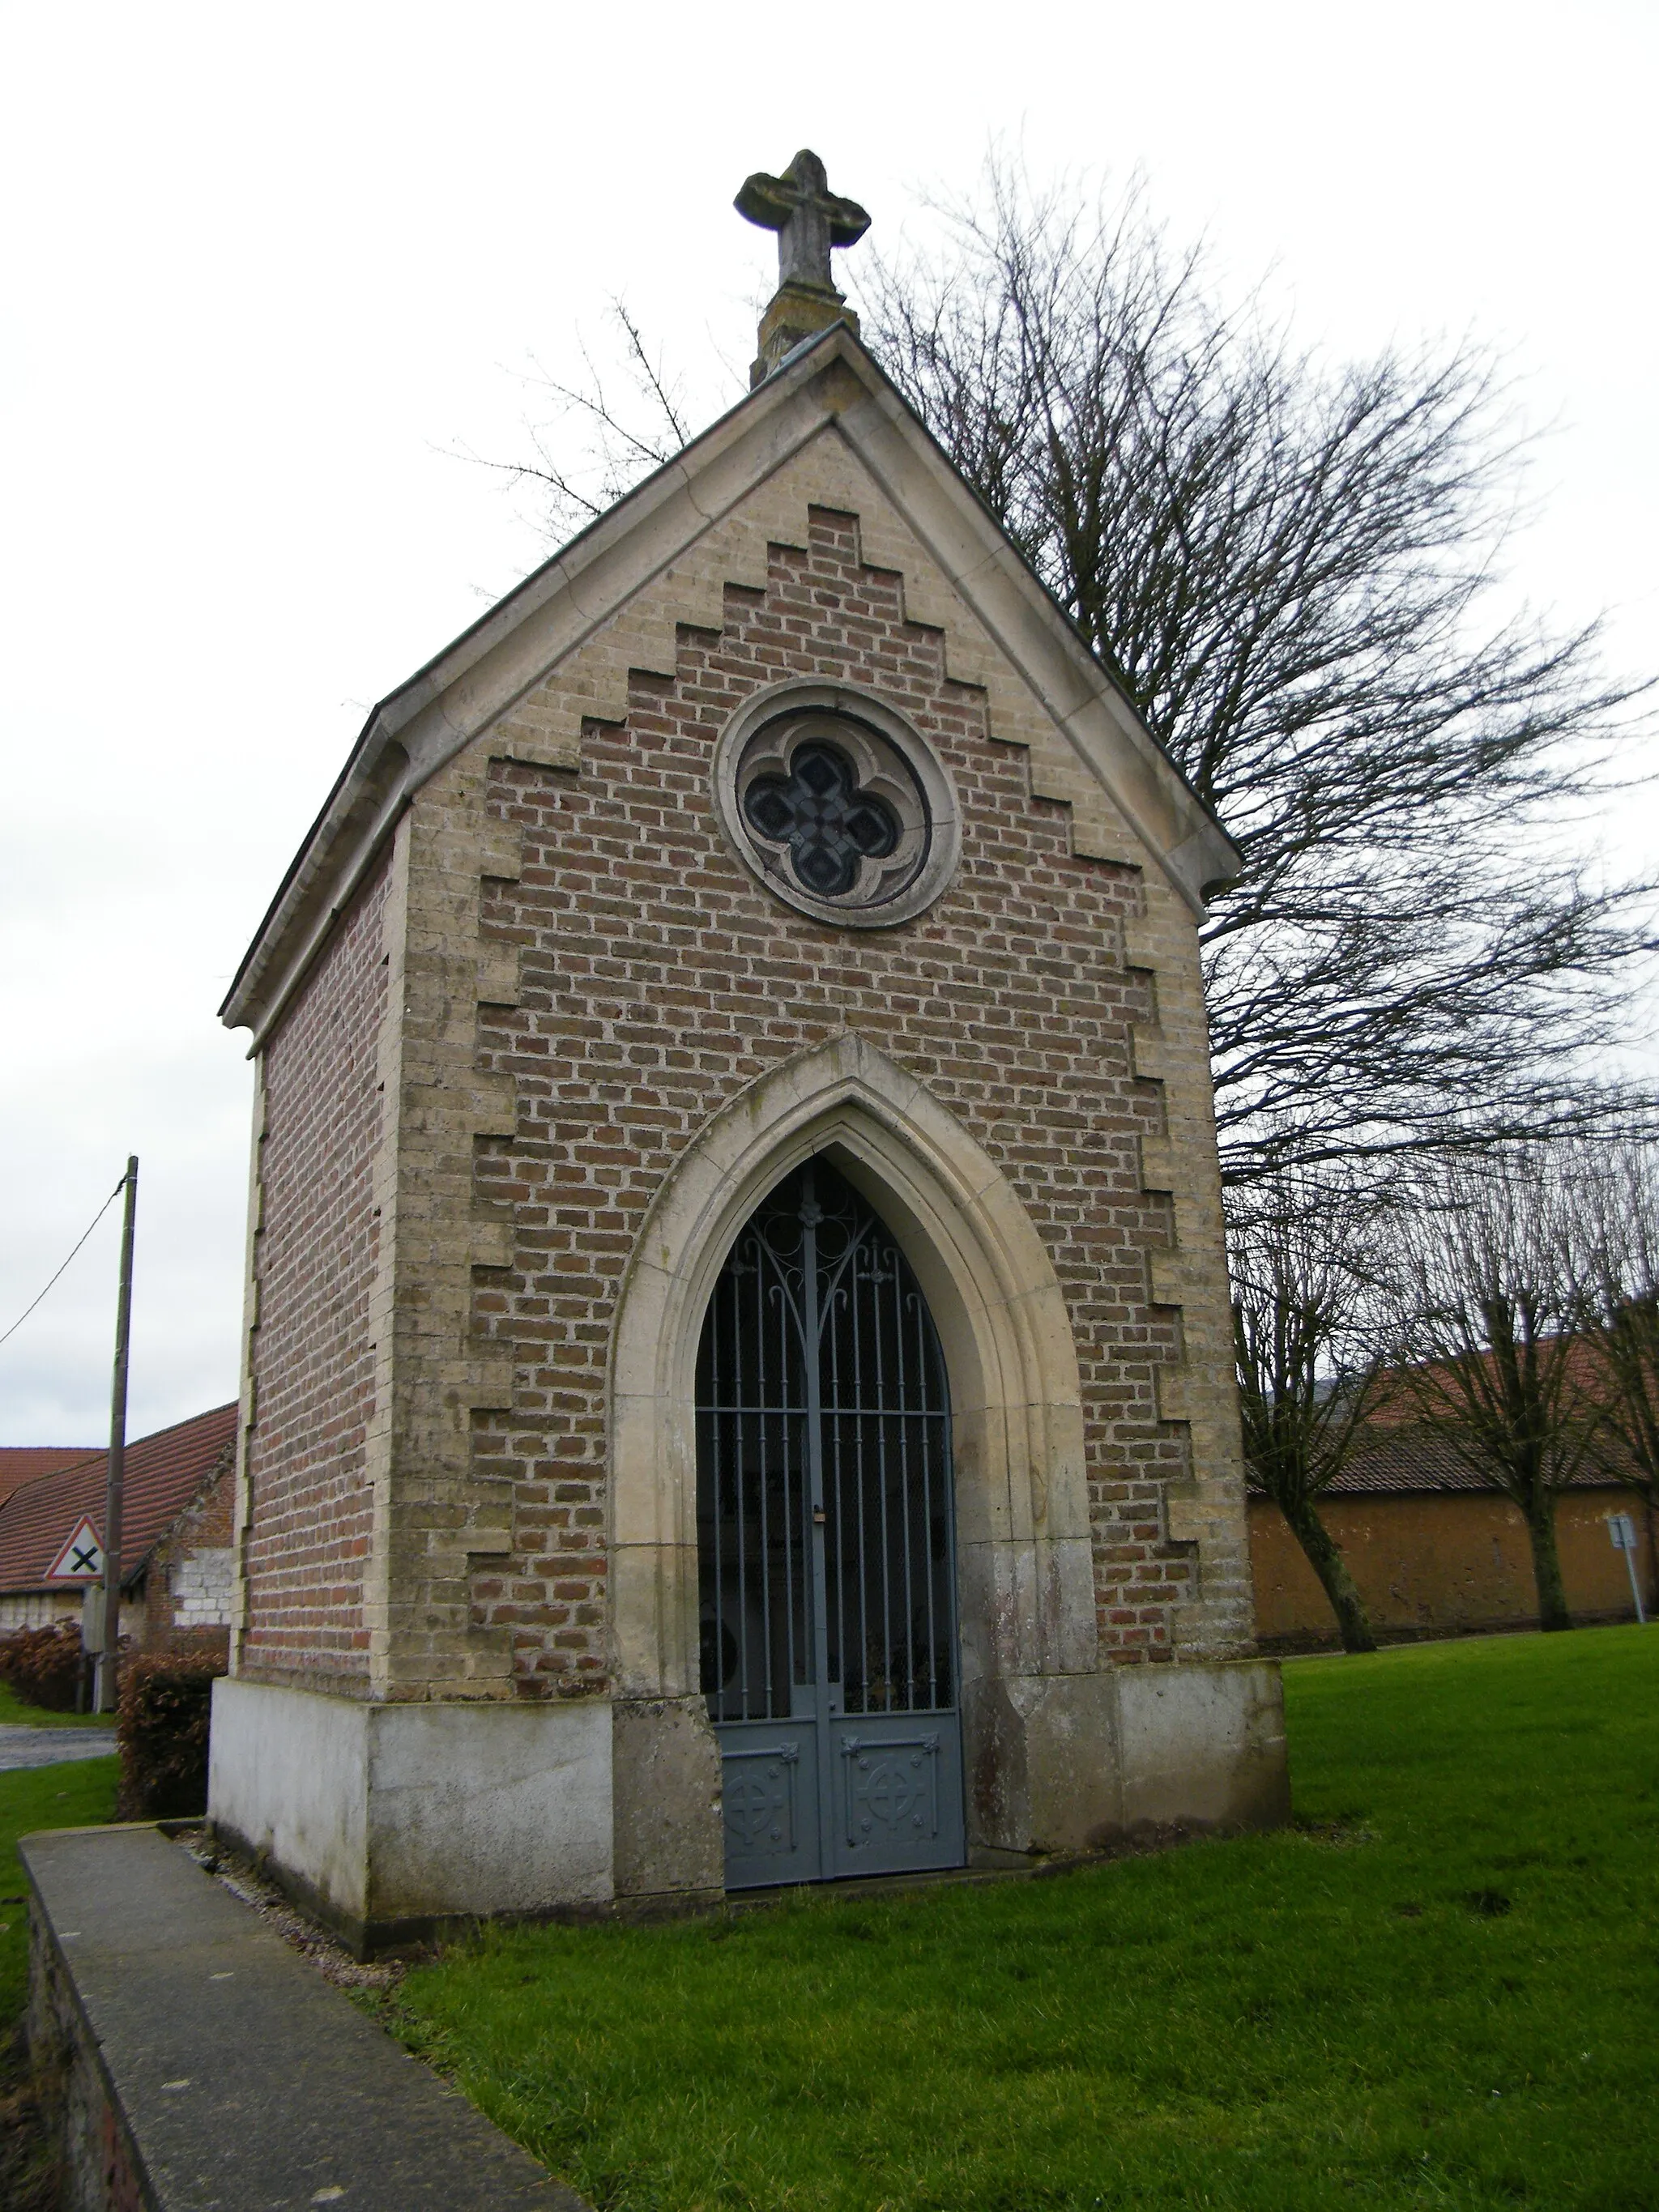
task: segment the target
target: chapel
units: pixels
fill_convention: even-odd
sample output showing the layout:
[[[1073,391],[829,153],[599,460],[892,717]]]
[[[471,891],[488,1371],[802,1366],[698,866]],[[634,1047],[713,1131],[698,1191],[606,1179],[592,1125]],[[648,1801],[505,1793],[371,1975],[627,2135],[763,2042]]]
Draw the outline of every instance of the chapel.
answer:
[[[666,1908],[772,1885],[963,1867],[1027,1867],[1152,1832],[1271,1825],[1288,1809],[1279,1675],[1256,1652],[1199,935],[1206,900],[1241,867],[1231,842],[861,342],[830,262],[868,223],[807,152],[742,188],[738,212],[778,233],[780,274],[746,396],[376,707],[260,927],[221,1012],[251,1034],[256,1083],[230,1666],[213,1709],[210,1820],[362,1948],[467,1914]]]

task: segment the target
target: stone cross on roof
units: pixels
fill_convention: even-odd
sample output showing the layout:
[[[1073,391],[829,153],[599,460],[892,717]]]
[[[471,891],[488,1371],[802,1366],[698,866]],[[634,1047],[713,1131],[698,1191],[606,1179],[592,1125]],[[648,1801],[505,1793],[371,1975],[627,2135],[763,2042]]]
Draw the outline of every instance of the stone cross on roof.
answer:
[[[836,290],[830,264],[830,249],[853,245],[868,230],[871,218],[863,207],[829,191],[824,165],[816,154],[805,149],[799,152],[781,178],[757,172],[748,178],[734,202],[737,210],[753,223],[779,233],[780,285],[796,284],[831,292]]]
[[[835,284],[830,259],[831,249],[853,245],[866,232],[872,218],[861,206],[830,192],[823,163],[813,152],[802,149],[781,177],[758,172],[748,178],[736,198],[735,207],[749,222],[779,233],[779,287],[760,325],[760,354],[751,371],[751,381],[758,383],[795,345],[835,321],[847,322],[856,332],[857,322]]]

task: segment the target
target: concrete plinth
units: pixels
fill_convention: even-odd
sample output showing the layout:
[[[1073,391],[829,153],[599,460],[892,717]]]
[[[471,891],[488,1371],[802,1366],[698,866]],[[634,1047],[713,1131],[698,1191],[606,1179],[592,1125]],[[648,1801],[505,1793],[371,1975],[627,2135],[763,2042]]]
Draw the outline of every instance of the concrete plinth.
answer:
[[[1279,1671],[1274,1662],[1240,1662],[1112,1668],[1094,1673],[987,1678],[969,1686],[964,1709],[970,1844],[981,1854],[1026,1857],[1065,1856],[1103,1849],[1158,1831],[1223,1832],[1278,1826],[1289,1817],[1290,1794]]]
[[[258,1855],[307,1907],[361,1949],[460,1917],[604,1906],[613,1896],[611,1709],[604,1701],[530,1705],[472,1703],[373,1704],[226,1678],[215,1684],[208,1815],[216,1830]]]
[[[1121,1798],[1117,1818],[1122,1835],[1170,1826],[1228,1831],[1277,1827],[1291,1818],[1290,1782],[1279,1667],[1273,1661],[1249,1661],[1211,1665],[1182,1664],[1116,1670]]]
[[[215,1685],[209,1816],[217,1832],[259,1856],[294,1895],[361,1951],[465,1917],[717,1902],[723,1887],[719,1753],[701,1698],[523,1706],[483,1704],[374,1705],[229,1679]],[[1115,1668],[1071,1674],[1004,1676],[968,1684],[964,1701],[968,1841],[975,1863],[1009,1864],[1084,1854],[1150,1834],[1270,1827],[1289,1817],[1289,1788],[1279,1668],[1268,1661]]]

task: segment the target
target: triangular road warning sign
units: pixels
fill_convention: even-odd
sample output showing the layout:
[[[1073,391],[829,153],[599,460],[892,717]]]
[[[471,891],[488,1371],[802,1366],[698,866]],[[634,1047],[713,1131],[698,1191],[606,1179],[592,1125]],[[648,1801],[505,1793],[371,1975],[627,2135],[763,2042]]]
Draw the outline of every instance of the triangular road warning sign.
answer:
[[[96,1581],[101,1577],[104,1570],[101,1542],[90,1516],[83,1515],[48,1571],[48,1580]]]

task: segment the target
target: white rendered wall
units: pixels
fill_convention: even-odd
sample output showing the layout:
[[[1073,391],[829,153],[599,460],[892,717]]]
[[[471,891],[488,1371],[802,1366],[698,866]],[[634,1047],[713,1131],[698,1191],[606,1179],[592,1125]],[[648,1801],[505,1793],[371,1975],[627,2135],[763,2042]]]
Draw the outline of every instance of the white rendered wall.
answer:
[[[218,1828],[256,1850],[338,1922],[356,1925],[467,1914],[528,1912],[607,1902],[612,1895],[611,1711],[605,1700],[539,1705],[473,1703],[378,1705],[226,1678],[215,1684],[210,1765],[210,1818]]]
[[[210,1749],[209,1813],[210,1820],[256,1853],[267,1856],[279,1873],[296,1879],[325,1911],[348,1923],[363,1919],[368,1893],[368,1705],[226,1678],[214,1683]]]
[[[59,1620],[80,1617],[82,1595],[79,1587],[70,1591],[26,1592],[0,1597],[0,1634],[20,1628],[53,1625]]]

